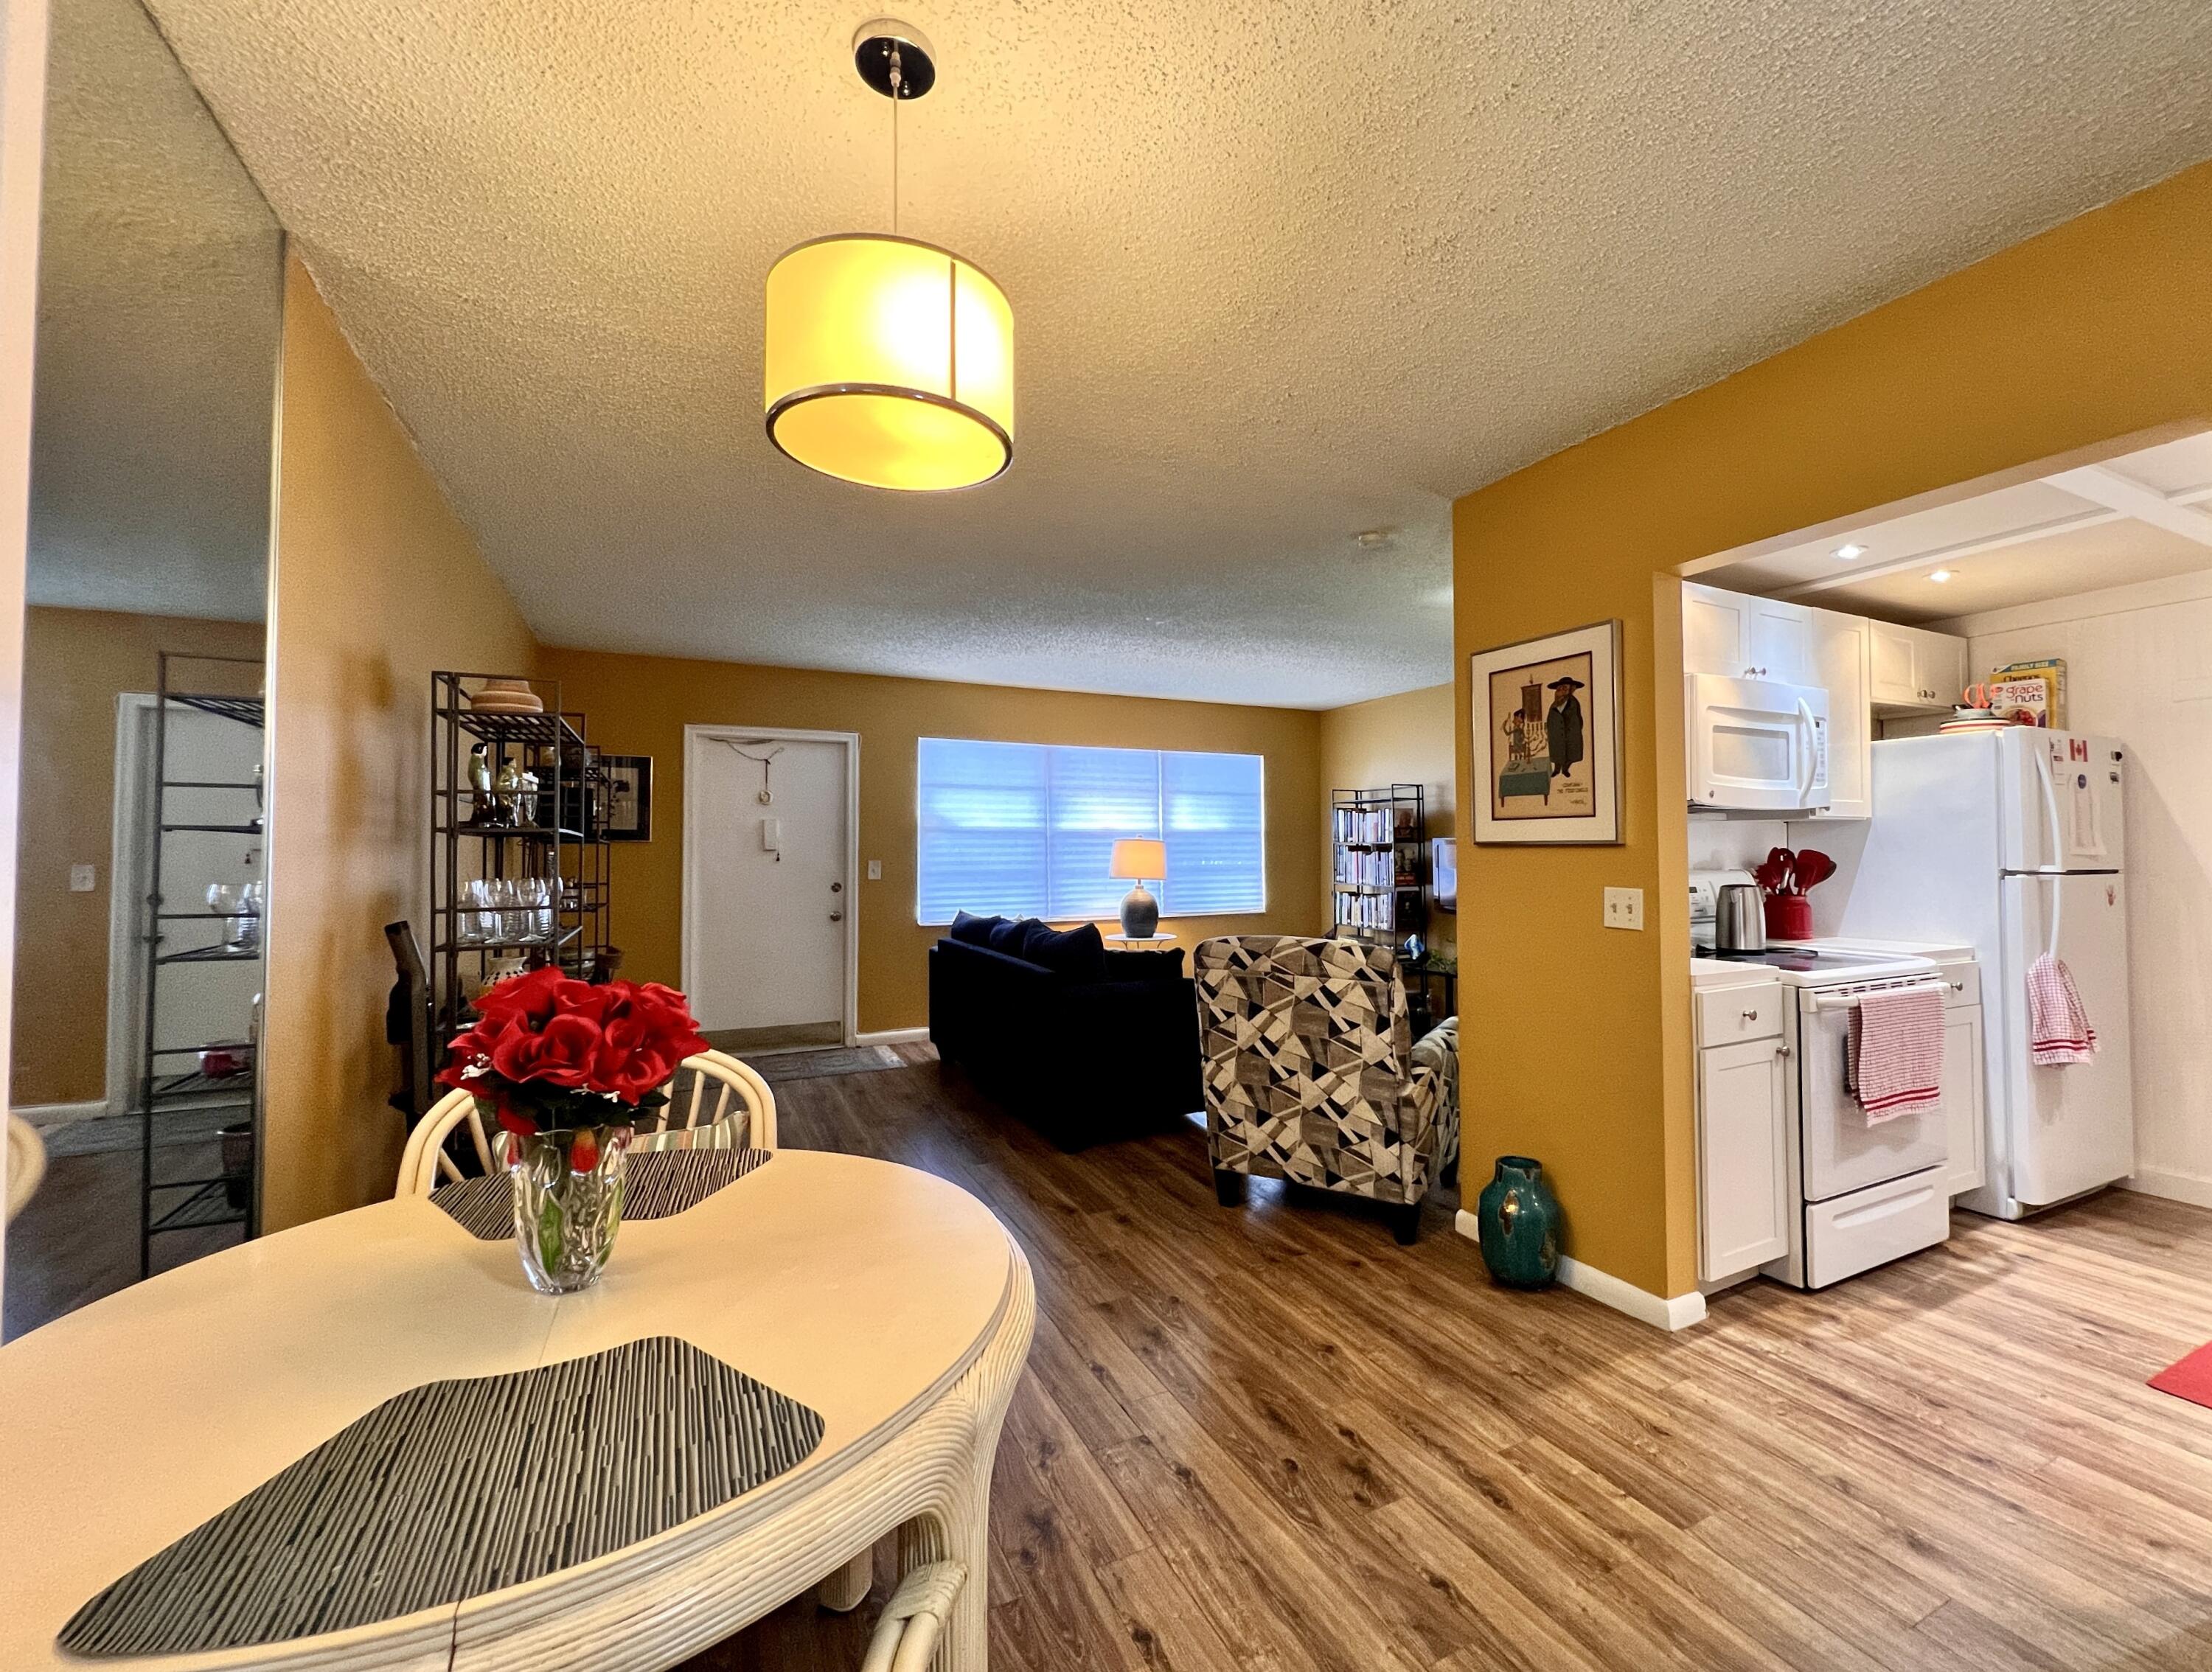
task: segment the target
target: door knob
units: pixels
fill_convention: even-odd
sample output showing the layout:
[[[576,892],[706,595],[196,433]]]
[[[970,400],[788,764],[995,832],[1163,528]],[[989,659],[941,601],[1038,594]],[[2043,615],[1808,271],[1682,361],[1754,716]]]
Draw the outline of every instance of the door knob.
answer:
[[[841,921],[842,917],[842,911],[833,910],[828,915],[830,921]]]

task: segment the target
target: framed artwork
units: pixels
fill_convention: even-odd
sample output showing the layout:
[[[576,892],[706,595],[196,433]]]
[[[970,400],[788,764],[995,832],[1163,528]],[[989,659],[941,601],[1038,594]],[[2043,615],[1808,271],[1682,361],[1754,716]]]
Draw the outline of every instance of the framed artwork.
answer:
[[[607,841],[650,841],[652,833],[652,757],[602,755],[599,758],[605,775],[603,809],[603,831]]]
[[[1620,623],[1616,619],[1477,653],[1472,656],[1474,841],[1480,844],[1609,844],[1620,842]]]

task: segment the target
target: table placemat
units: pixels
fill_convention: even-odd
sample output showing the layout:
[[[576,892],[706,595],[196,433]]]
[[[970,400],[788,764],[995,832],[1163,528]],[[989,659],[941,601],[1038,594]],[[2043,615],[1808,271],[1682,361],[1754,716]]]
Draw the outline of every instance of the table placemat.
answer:
[[[647,1152],[632,1154],[624,1163],[623,1222],[632,1222],[672,1216],[687,1209],[770,1161],[774,1152],[750,1149]],[[497,1241],[514,1236],[512,1182],[502,1173],[449,1183],[434,1191],[429,1199],[478,1240]]]
[[[821,1441],[821,1415],[676,1338],[664,1335],[530,1371],[426,1384],[389,1400],[99,1594],[58,1635],[64,1650],[92,1657],[178,1655],[292,1640],[452,1604],[591,1560],[714,1509],[801,1463]]]

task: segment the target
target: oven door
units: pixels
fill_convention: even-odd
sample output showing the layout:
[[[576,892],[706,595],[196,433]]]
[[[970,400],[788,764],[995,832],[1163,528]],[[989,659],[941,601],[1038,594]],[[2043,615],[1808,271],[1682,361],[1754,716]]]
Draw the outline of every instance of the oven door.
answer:
[[[1795,812],[1823,809],[1829,800],[1827,761],[1828,704],[1825,689],[1694,674],[1686,676],[1687,798],[1699,806],[1734,810]]]
[[[1819,1202],[1942,1164],[1948,1159],[1947,1116],[1941,1101],[1873,1126],[1849,1088],[1847,1057],[1851,994],[1808,988],[1800,993],[1798,1062],[1803,1195],[1808,1203]]]

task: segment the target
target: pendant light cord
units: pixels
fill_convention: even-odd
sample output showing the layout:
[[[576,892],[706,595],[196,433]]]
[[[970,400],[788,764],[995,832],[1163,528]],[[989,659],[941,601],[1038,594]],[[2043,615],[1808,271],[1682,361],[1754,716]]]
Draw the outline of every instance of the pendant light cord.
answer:
[[[901,56],[897,45],[894,43],[890,46],[889,77],[892,113],[891,230],[894,236],[898,233],[899,213],[899,134],[898,107],[902,94],[902,74]]]

